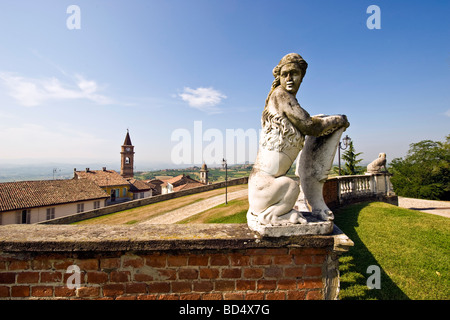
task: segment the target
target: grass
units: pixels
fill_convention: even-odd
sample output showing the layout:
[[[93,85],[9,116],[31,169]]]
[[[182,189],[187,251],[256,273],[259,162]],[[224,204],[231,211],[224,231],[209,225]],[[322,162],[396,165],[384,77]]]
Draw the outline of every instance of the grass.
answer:
[[[450,251],[449,247],[450,233],[450,219],[430,214],[400,208],[388,204],[375,202],[352,205],[336,211],[335,223],[356,245],[340,258],[341,286],[340,299],[353,299],[404,300],[410,299],[417,300],[443,300],[450,299]],[[366,272],[369,265],[376,265],[380,267],[381,273],[381,289],[368,289],[366,282],[371,273]]]
[[[200,193],[181,197],[160,202],[127,210],[122,211],[94,218],[85,220],[75,223],[76,224],[126,224],[124,225],[139,223],[149,219],[183,207],[206,199],[215,196],[222,194],[225,194],[225,188],[222,188],[214,190]],[[228,192],[231,192],[248,188],[247,184],[228,187]]]
[[[188,218],[178,222],[183,224],[192,223],[246,223],[246,215],[248,208],[248,203],[247,196],[244,197],[228,201],[228,204],[222,204],[212,208],[199,213]]]

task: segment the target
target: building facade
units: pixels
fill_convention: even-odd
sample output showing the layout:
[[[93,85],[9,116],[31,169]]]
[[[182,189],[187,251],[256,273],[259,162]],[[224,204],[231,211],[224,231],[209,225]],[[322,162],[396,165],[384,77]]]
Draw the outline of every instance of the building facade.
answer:
[[[105,206],[108,195],[92,181],[70,179],[72,180],[49,180],[12,182],[0,183],[0,225],[13,224],[30,224],[61,217],[90,210],[101,208]]]

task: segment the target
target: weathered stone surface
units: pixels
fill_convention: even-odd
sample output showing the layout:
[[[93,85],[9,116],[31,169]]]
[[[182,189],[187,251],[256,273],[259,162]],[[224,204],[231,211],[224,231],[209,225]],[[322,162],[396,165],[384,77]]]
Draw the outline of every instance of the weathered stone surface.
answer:
[[[387,171],[386,168],[386,154],[384,153],[380,153],[377,159],[376,159],[370,163],[367,167],[367,173],[372,174],[377,173],[381,173],[383,168]]]
[[[324,116],[326,115],[311,116],[298,103],[296,96],[307,68],[307,63],[299,54],[291,53],[282,58],[278,65],[273,69],[274,81],[266,102],[262,117],[262,129],[259,148],[256,160],[249,178],[249,211],[257,217],[258,225],[276,226],[283,225],[285,230],[291,230],[296,228],[286,228],[286,224],[310,224],[294,206],[299,198],[300,188],[298,183],[285,175],[299,154],[301,167],[296,171],[300,173],[301,186],[306,197],[305,201],[312,209],[313,216],[328,222],[333,219],[332,213],[324,203],[321,189],[331,166],[337,144],[343,131],[348,127],[349,123],[345,115]],[[308,147],[304,150],[305,138],[311,137]],[[300,229],[308,230],[313,228],[301,226]],[[284,235],[278,227],[276,234]]]

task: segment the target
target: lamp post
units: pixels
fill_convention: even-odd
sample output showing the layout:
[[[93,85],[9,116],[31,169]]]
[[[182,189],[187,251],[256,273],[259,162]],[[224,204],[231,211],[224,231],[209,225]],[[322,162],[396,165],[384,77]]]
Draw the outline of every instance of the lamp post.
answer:
[[[225,204],[227,204],[227,162],[223,157],[222,163],[222,167],[225,168],[226,175],[225,178],[225,190],[226,188],[225,197]]]
[[[339,175],[341,175],[341,160],[340,151],[341,149],[344,150],[348,147],[351,141],[351,138],[346,135],[343,139],[343,143],[340,140],[338,149],[339,167]],[[343,146],[341,145],[343,144]]]

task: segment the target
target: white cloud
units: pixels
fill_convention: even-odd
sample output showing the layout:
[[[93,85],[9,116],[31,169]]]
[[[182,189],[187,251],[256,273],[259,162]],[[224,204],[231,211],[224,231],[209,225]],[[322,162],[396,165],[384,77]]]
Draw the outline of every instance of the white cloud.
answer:
[[[220,92],[212,88],[206,88],[200,87],[196,89],[192,89],[186,86],[183,91],[184,92],[178,95],[192,107],[208,113],[220,113],[220,110],[217,106],[222,100],[228,98]]]
[[[57,100],[87,99],[98,104],[111,104],[113,100],[105,96],[98,93],[99,87],[95,81],[85,79],[79,75],[75,75],[75,84],[65,83],[55,77],[39,79],[23,77],[11,73],[1,72],[0,79],[8,89],[10,94],[20,105],[31,107],[41,105],[47,102]]]
[[[443,114],[446,115],[448,117],[450,117],[450,109],[448,110]]]

